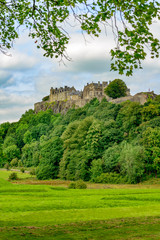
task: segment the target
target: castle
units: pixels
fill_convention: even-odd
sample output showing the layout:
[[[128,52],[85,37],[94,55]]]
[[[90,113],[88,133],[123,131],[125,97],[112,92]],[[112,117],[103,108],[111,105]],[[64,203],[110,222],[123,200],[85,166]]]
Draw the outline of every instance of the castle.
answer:
[[[40,111],[41,110],[51,109],[56,113],[60,112],[65,113],[66,111],[74,106],[75,108],[82,107],[87,103],[91,101],[93,98],[97,98],[100,102],[103,98],[106,98],[108,102],[118,103],[125,102],[123,101],[129,100],[135,102],[140,102],[138,103],[143,104],[147,101],[148,95],[156,95],[152,92],[146,93],[139,93],[133,96],[130,95],[130,89],[127,89],[126,96],[117,99],[113,99],[108,96],[104,93],[104,89],[107,87],[110,82],[102,82],[101,84],[99,80],[98,83],[87,83],[86,87],[85,85],[83,91],[79,91],[77,90],[73,87],[69,87],[67,86],[53,89],[52,86],[50,90],[50,95],[45,97],[42,102],[35,103],[34,108],[34,109],[36,113]]]
[[[68,101],[72,100],[75,101],[86,100],[90,100],[94,98],[103,99],[101,98],[106,97],[106,93],[105,95],[104,90],[108,85],[108,82],[104,82],[100,83],[101,82],[95,83],[91,82],[93,83],[89,83],[85,86],[83,91],[77,91],[74,87],[70,87],[72,88],[65,86],[63,89],[62,87],[53,89],[52,87],[50,90],[49,100],[50,102],[59,101],[63,101],[67,100]]]

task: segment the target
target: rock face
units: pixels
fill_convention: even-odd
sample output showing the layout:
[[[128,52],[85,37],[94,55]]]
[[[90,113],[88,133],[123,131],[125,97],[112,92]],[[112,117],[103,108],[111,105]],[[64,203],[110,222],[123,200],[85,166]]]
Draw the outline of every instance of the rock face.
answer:
[[[34,109],[36,113],[37,113],[42,110],[44,111],[48,109],[52,109],[54,113],[66,113],[68,109],[75,107],[75,108],[82,107],[93,99],[96,98],[100,101],[104,98],[106,98],[108,102],[116,103],[120,103],[128,100],[134,102],[139,102],[140,104],[144,104],[147,100],[150,95],[151,98],[155,98],[155,96],[154,92],[140,93],[135,94],[137,95],[132,96],[131,97],[129,88],[127,91],[127,95],[126,96],[121,98],[113,99],[109,97],[104,93],[104,89],[108,86],[108,82],[96,83],[91,82],[93,83],[88,84],[84,87],[83,91],[78,91],[73,87],[69,87],[65,86],[64,88],[54,88],[56,89],[51,88],[50,91],[49,100],[40,102],[34,104]]]

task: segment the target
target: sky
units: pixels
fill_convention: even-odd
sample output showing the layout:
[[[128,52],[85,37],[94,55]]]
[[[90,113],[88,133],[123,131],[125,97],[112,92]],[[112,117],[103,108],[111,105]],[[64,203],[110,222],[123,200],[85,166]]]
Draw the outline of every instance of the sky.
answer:
[[[11,56],[6,56],[0,53],[0,124],[7,121],[12,122],[18,121],[23,113],[30,109],[34,109],[34,103],[39,102],[44,96],[49,95],[50,89],[52,87],[74,86],[77,90],[83,90],[84,85],[88,83],[101,81],[109,81],[118,78],[123,79],[130,89],[132,95],[144,91],[153,90],[156,94],[160,94],[160,59],[151,60],[149,57],[142,63],[143,69],[134,71],[133,77],[122,76],[115,72],[110,72],[110,56],[109,52],[111,48],[115,46],[111,30],[108,30],[107,35],[102,33],[99,38],[93,38],[89,37],[84,38],[80,31],[76,29],[72,29],[70,33],[71,39],[67,49],[68,54],[72,60],[70,61],[65,61],[65,66],[62,62],[60,63],[56,60],[43,57],[42,51],[37,49],[34,41],[27,36],[27,32],[22,33],[19,39],[17,39],[11,52]],[[158,36],[160,27],[160,23],[155,23],[152,27],[153,32]]]

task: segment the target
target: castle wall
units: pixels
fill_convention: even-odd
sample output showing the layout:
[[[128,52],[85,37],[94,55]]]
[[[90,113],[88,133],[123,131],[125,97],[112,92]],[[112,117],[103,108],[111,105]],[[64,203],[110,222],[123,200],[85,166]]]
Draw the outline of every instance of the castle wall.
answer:
[[[132,96],[127,96],[123,97],[115,99],[111,99],[108,101],[116,104],[118,104],[128,100],[134,102],[134,97]]]
[[[67,98],[67,100],[75,100],[73,101],[81,100],[81,96],[77,95],[68,95]]]
[[[59,92],[61,93],[50,94],[50,99],[49,97],[50,102],[58,101],[62,101],[67,99],[67,92]]]
[[[143,105],[147,100],[149,96],[153,98],[156,96],[153,92],[143,93],[139,93],[133,96],[130,95],[130,91],[128,88],[127,92],[127,96],[116,99],[113,99],[109,97],[104,93],[104,89],[108,86],[108,82],[102,82],[102,85],[99,81],[98,83],[95,83],[87,84],[84,88],[83,92],[76,91],[75,87],[70,88],[66,86],[63,88],[56,89],[50,88],[50,93],[49,100],[36,103],[35,102],[34,108],[36,113],[42,110],[44,111],[48,109],[52,109],[54,113],[66,113],[69,109],[73,107],[77,108],[82,107],[87,103],[91,101],[93,98],[97,98],[100,102],[104,98],[105,98],[110,102],[117,104],[128,100],[134,102],[138,102]]]
[[[103,84],[97,83],[99,84],[91,83],[84,87],[83,94],[83,98],[86,99],[90,99],[90,100],[94,98],[98,98],[102,96],[104,96],[104,91],[102,85]]]

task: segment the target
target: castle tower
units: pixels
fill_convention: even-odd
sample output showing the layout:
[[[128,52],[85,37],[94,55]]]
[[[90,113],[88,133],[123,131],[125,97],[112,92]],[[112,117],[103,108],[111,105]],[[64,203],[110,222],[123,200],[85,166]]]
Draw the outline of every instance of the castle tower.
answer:
[[[52,100],[52,98],[54,90],[52,86],[50,89],[49,101],[51,102]]]
[[[108,86],[108,82],[104,82],[103,80],[102,85],[102,95],[105,96],[107,95],[104,93],[104,89]]]

